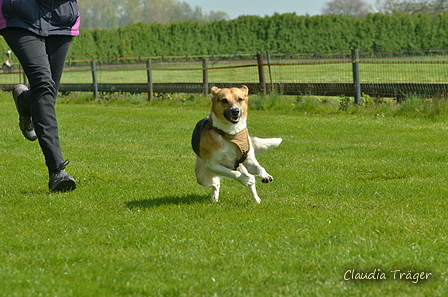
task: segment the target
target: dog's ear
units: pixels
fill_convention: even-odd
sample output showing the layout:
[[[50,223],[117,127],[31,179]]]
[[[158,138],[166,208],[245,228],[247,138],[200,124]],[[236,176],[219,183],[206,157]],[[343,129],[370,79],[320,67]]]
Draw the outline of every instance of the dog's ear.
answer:
[[[249,90],[247,86],[246,85],[242,85],[242,87],[240,89],[246,97],[247,95],[248,97]]]
[[[211,91],[213,95],[216,95],[221,89],[215,86],[211,88]]]

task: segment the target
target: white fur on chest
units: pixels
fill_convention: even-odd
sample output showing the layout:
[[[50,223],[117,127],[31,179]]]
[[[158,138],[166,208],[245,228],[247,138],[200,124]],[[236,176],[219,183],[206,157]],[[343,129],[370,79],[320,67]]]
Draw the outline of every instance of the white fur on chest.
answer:
[[[241,158],[242,154],[238,146],[237,145],[226,140],[219,136],[219,138],[223,143],[223,148],[214,152],[212,155],[211,161],[217,163],[218,163],[227,168],[232,169],[235,167],[235,162]],[[250,147],[249,156],[253,151],[252,145],[249,138]]]
[[[236,124],[232,124],[228,122],[219,120],[214,113],[211,113],[210,116],[212,120],[213,124],[213,126],[229,134],[234,135],[238,134],[242,131],[247,127],[247,123],[246,118],[241,118],[241,120]]]

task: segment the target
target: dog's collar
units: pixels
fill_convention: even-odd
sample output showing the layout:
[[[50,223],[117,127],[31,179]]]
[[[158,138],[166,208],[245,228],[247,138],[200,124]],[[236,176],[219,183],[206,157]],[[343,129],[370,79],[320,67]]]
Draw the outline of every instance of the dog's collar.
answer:
[[[236,170],[239,166],[239,165],[245,161],[250,150],[250,148],[248,132],[247,128],[244,129],[240,132],[234,135],[225,132],[217,128],[212,126],[215,132],[222,136],[224,139],[237,145],[240,150],[242,154],[242,157],[235,162],[234,166],[234,170]]]

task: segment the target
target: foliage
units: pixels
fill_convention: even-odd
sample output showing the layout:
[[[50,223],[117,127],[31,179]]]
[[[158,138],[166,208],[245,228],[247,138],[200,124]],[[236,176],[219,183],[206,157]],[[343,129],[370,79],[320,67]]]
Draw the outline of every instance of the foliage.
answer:
[[[74,39],[68,58],[74,60],[107,59],[119,57],[148,57],[197,55],[230,54],[254,54],[269,51],[273,53],[308,53],[318,52],[323,53],[345,51],[355,48],[365,51],[424,49],[430,48],[435,49],[446,48],[448,44],[448,14],[439,14],[433,18],[424,14],[411,15],[399,14],[389,15],[378,13],[361,18],[355,18],[342,15],[308,16],[298,16],[293,13],[261,17],[255,16],[242,16],[235,20],[203,22],[195,21],[174,22],[167,24],[155,23],[151,24],[137,23],[108,30],[104,29],[81,30],[81,36]],[[6,43],[0,39],[0,50],[4,51],[8,49]]]
[[[342,15],[346,15],[354,17],[365,17],[368,13],[372,12],[372,8],[367,1],[359,0],[333,0],[325,3],[322,9],[322,13],[325,15],[330,14]]]
[[[121,26],[126,26],[135,23],[141,22],[150,24],[155,23],[159,23],[166,24],[172,22],[176,22],[190,20],[204,22],[229,19],[227,13],[220,11],[203,12],[199,6],[192,8],[186,1],[166,0],[147,0],[143,1],[137,0],[83,0],[80,6],[80,13],[82,17],[81,29],[115,29]]]
[[[244,16],[228,21],[216,21],[205,23],[194,21],[175,22],[167,24],[156,23],[152,24],[141,23],[124,26],[111,30],[82,30],[80,38],[75,38],[69,55],[70,59],[102,59],[119,57],[184,56],[243,53],[252,54],[268,51],[273,53],[322,52],[336,52],[356,48],[367,51],[414,49],[432,48],[433,49],[448,47],[448,14],[439,14],[435,19],[423,14],[415,15],[396,14],[392,15],[378,14],[370,14],[363,18],[355,18],[342,15],[310,16],[298,16],[293,13],[261,17],[255,16]]]
[[[432,0],[428,1],[414,0],[376,0],[376,8],[381,12],[387,14],[403,13],[404,14],[427,14],[433,17],[446,12],[448,8],[448,0]]]

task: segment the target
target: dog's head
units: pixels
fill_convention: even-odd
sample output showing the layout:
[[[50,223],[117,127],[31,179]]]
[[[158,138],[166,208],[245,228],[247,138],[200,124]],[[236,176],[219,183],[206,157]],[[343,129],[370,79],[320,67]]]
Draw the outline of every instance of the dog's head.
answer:
[[[215,117],[215,121],[218,120],[223,124],[227,123],[236,125],[241,122],[245,122],[247,116],[248,104],[248,89],[245,85],[240,88],[225,88],[221,89],[216,87],[211,88],[212,96],[212,101],[211,114]]]

